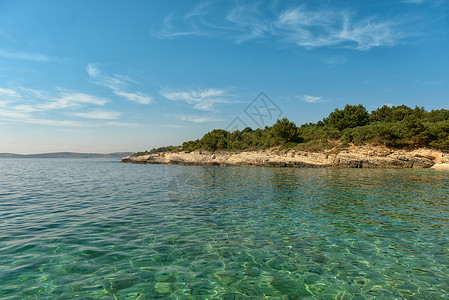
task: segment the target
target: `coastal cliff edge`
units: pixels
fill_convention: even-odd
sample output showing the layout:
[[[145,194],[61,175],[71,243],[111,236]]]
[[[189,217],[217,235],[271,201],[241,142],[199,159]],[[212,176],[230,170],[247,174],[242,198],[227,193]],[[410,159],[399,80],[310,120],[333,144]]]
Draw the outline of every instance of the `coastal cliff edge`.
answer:
[[[431,168],[444,169],[449,168],[449,155],[441,151],[431,149],[423,148],[411,150],[399,149],[377,146],[354,146],[341,150],[328,150],[318,153],[296,150],[297,149],[283,150],[272,149],[266,150],[231,152],[211,152],[198,150],[186,153],[177,151],[160,153],[138,156],[131,155],[123,158],[121,162],[125,163],[146,164],[177,164],[181,165],[220,166],[252,166],[275,167],[310,167],[314,168],[327,167],[372,168]]]

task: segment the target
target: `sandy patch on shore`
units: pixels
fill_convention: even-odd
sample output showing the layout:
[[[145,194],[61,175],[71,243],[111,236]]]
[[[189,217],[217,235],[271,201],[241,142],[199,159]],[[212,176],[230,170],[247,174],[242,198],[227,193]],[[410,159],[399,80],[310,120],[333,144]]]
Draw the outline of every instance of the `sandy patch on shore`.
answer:
[[[431,167],[432,169],[445,170],[449,170],[449,163],[444,163],[442,164],[436,164]]]

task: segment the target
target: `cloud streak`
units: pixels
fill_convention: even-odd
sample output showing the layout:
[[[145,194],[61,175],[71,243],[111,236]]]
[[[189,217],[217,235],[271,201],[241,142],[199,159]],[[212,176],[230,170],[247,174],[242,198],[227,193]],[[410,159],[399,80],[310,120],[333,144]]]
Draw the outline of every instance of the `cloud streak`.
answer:
[[[124,91],[124,88],[134,81],[130,78],[126,76],[118,75],[108,76],[110,75],[103,74],[103,72],[93,64],[88,64],[86,67],[86,71],[94,84],[110,88],[114,93],[114,94],[127,100],[135,102],[141,104],[148,104],[152,101],[152,97],[143,93],[139,92],[132,92]]]
[[[119,112],[105,111],[97,111],[85,112],[75,111],[84,107],[97,106],[104,106],[108,101],[107,99],[83,93],[65,90],[60,88],[53,91],[44,91],[21,87],[16,89],[0,88],[0,119],[10,122],[29,124],[56,126],[62,126],[81,127],[107,125],[111,122],[105,124],[88,122],[73,120],[60,120],[61,112],[70,111],[64,115],[91,119],[104,120],[115,120],[121,115]]]
[[[299,98],[303,101],[304,101],[308,103],[316,103],[321,102],[323,101],[322,97],[313,96],[309,95],[304,95],[300,97]]]
[[[215,105],[219,103],[230,103],[229,97],[224,90],[218,89],[214,89],[210,88],[210,89],[203,90],[199,89],[195,90],[177,91],[161,91],[160,94],[165,98],[169,100],[174,101],[183,102],[192,105],[194,109],[205,111],[215,111]]]
[[[41,125],[61,126],[82,127],[90,126],[92,125],[84,122],[80,122],[68,120],[56,120],[41,118],[37,118],[32,116],[28,113],[24,112],[19,112],[12,110],[6,110],[0,109],[0,119],[8,120],[10,122]]]
[[[116,90],[113,92],[118,96],[120,96],[130,101],[133,101],[142,104],[148,104],[152,101],[152,97],[149,96],[139,92],[133,93],[124,92]]]
[[[259,8],[258,4],[248,5],[236,4],[226,16],[226,20],[230,22],[231,27],[238,32],[236,39],[237,42],[241,42],[247,40],[266,37],[270,32],[270,23],[265,21],[262,15],[260,15]]]
[[[275,32],[285,40],[305,48],[312,48],[334,46],[338,46],[362,50],[368,50],[374,47],[383,46],[393,46],[401,36],[393,30],[395,24],[391,22],[384,22],[376,20],[372,18],[357,20],[350,14],[344,11],[314,11],[308,10],[305,5],[282,12],[275,24]]]
[[[207,11],[207,5],[203,5],[185,14],[184,19],[176,19],[172,13],[163,20],[160,31],[153,31],[153,35],[159,38],[172,38],[184,35],[200,35],[218,37],[230,37],[239,43],[247,40],[260,39],[272,39],[297,46],[306,49],[311,49],[323,47],[336,47],[353,49],[363,51],[382,46],[394,46],[404,38],[404,34],[400,30],[400,24],[389,20],[380,20],[374,16],[358,17],[355,13],[344,10],[335,10],[329,9],[311,10],[306,5],[302,5],[283,10],[272,9],[267,13],[268,8],[263,6],[259,3],[247,4],[236,3],[226,15],[218,16]]]
[[[204,31],[196,29],[194,26],[189,28],[188,29],[188,30],[183,31],[178,29],[173,23],[174,23],[174,15],[172,14],[168,14],[163,20],[161,26],[159,30],[152,30],[151,32],[153,36],[160,38],[172,38],[184,36],[201,35],[205,35],[208,34]],[[190,17],[194,17],[199,15],[193,15]]]
[[[90,77],[93,83],[94,83],[101,86],[107,87],[113,90],[117,90],[127,85],[127,81],[126,77],[125,77],[118,75],[109,76],[102,73],[102,71],[93,64],[88,64],[86,67],[86,71]]]
[[[5,88],[0,88],[0,98],[15,98],[20,97],[20,94],[15,91],[11,89]]]
[[[93,111],[91,112],[81,112],[73,113],[70,115],[77,117],[93,119],[112,120],[118,119],[121,114],[122,113],[110,111]]]
[[[77,108],[86,105],[97,105],[101,106],[105,105],[108,101],[107,99],[83,93],[64,90],[59,90],[53,94],[37,90],[25,88],[22,88],[17,91],[13,91],[16,99],[20,104],[16,104],[10,108],[18,111],[27,112],[42,112],[54,110],[58,110],[72,108]],[[25,104],[30,102],[36,102],[32,104]]]
[[[224,121],[224,119],[219,119],[213,116],[207,116],[189,115],[178,115],[177,118],[181,120],[190,122],[195,123],[217,122]]]
[[[414,4],[418,4],[418,5],[423,3],[426,1],[422,0],[403,0],[403,2],[408,3]]]
[[[37,53],[31,53],[19,51],[14,51],[2,49],[0,49],[0,57],[2,57],[10,59],[16,59],[32,61],[41,62],[47,62],[52,60],[51,58],[45,55]]]

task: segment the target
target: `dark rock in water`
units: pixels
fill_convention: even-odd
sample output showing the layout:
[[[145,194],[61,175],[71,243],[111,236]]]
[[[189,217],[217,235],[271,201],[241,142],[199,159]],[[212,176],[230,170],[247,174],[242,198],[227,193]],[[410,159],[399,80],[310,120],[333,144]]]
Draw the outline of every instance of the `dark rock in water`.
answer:
[[[191,268],[195,271],[200,271],[208,269],[209,265],[209,261],[205,260],[196,260],[198,261],[194,261],[191,265]]]
[[[249,277],[256,277],[261,276],[259,275],[263,272],[262,271],[256,268],[250,268],[252,269],[248,269],[244,271],[244,274]]]
[[[158,282],[170,282],[175,280],[175,277],[176,271],[168,268],[165,268],[155,273],[155,277]]]
[[[322,275],[324,272],[322,268],[316,265],[317,266],[311,266],[308,268],[308,272],[313,273],[318,275]]]
[[[268,262],[268,266],[273,269],[277,270],[281,270],[283,269],[282,264],[286,261],[278,257],[276,257]]]
[[[83,249],[80,251],[80,255],[81,255],[88,258],[96,258],[104,255],[105,253],[102,251],[95,249],[89,248],[85,248],[87,249]]]
[[[229,294],[224,294],[220,296],[222,298],[220,299],[227,300],[234,300],[239,299],[245,297],[241,294],[237,293],[227,293]]]
[[[136,275],[143,280],[148,282],[156,280],[155,279],[155,274],[154,270],[145,270],[138,272]]]
[[[216,287],[212,284],[210,282],[204,281],[205,282],[196,283],[190,286],[191,293],[192,295],[201,296],[205,296],[214,295],[215,293],[215,289]]]
[[[308,284],[312,284],[320,280],[321,277],[317,275],[309,275],[311,276],[307,276],[304,280],[305,283]]]
[[[311,259],[316,263],[323,264],[324,264],[328,262],[328,258],[327,257],[322,255],[318,255]]]
[[[215,272],[215,276],[218,278],[220,283],[224,285],[230,285],[245,278],[245,276],[244,274],[240,272],[230,271],[224,271],[216,273]]]
[[[280,292],[286,295],[293,296],[311,296],[311,294],[307,291],[306,286],[302,283],[288,279],[279,277],[275,277],[271,283],[271,286]]]
[[[170,294],[172,289],[171,286],[172,285],[168,282],[156,282],[154,288],[156,295],[154,296],[161,296],[163,295],[163,297],[159,297],[161,299],[165,299],[167,296],[167,294]],[[162,294],[162,295],[158,295],[158,294]]]
[[[125,278],[117,278],[109,280],[105,283],[105,290],[109,292],[110,293],[114,293],[118,291],[129,287],[135,284],[138,280],[137,278],[129,277]]]

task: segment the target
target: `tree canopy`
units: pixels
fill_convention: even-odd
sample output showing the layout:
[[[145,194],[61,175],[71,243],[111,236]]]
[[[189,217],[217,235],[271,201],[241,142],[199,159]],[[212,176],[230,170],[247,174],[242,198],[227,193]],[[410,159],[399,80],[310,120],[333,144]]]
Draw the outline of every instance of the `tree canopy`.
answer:
[[[221,129],[215,129],[205,134],[201,139],[185,142],[178,148],[172,146],[159,148],[145,153],[155,153],[168,150],[193,151],[198,149],[212,151],[230,151],[263,149],[276,146],[285,147],[293,147],[320,150],[338,145],[347,145],[351,143],[356,145],[371,144],[378,144],[396,147],[419,147],[423,146],[441,149],[449,149],[449,110],[443,109],[427,111],[422,107],[411,108],[405,105],[395,106],[383,106],[369,113],[363,105],[348,105],[341,109],[336,109],[321,121],[314,123],[307,123],[298,127],[295,123],[285,118],[277,120],[275,124],[261,128],[253,129],[249,127],[231,132]]]

